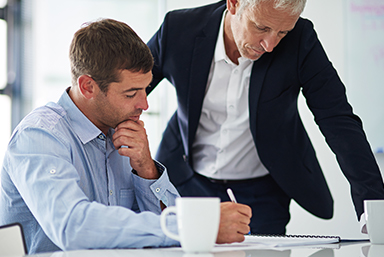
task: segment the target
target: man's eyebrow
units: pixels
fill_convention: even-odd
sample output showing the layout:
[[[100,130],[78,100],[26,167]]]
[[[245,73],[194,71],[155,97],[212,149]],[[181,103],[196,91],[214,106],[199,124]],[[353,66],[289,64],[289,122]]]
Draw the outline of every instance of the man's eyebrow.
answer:
[[[287,32],[291,32],[295,27],[294,25],[294,27],[288,30],[284,30]]]
[[[145,88],[132,88],[122,91],[122,93],[130,92],[135,91],[141,90],[145,90]]]
[[[147,87],[150,87],[150,83],[151,84],[153,80],[153,75],[151,81],[145,88],[134,88],[136,87],[128,89],[122,91],[122,93],[125,93],[135,91],[142,90],[146,90]]]
[[[271,29],[269,26],[262,24],[256,21],[253,21],[254,25],[257,25],[255,26],[260,27],[264,29]],[[295,27],[294,25],[291,29],[283,30],[279,32],[287,32],[287,33],[292,31]]]
[[[122,93],[132,92],[133,91],[145,90],[152,85],[148,84],[149,85],[143,88],[141,87],[136,87],[128,89],[122,91]]]

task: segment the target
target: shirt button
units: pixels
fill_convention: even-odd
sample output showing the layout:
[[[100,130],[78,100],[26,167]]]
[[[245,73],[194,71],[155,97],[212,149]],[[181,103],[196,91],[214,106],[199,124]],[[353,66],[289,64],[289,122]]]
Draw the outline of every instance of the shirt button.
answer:
[[[50,172],[51,174],[55,174],[56,172],[56,170],[55,169],[51,169]]]
[[[160,192],[160,188],[156,188],[155,190],[157,193]]]
[[[113,195],[113,191],[111,189],[110,191],[110,195]]]

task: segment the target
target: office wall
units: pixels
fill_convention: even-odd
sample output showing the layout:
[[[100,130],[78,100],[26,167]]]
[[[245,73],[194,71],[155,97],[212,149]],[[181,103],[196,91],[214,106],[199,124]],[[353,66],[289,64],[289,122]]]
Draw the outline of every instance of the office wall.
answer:
[[[384,0],[345,0],[345,7],[346,13],[345,21],[346,27],[345,31],[346,35],[345,47],[346,55],[346,82],[350,89],[348,94],[350,101],[354,104],[354,109],[362,118],[365,123],[365,130],[374,152],[384,152],[384,135],[383,131],[384,123],[384,110],[383,106],[384,92]]]
[[[339,235],[345,238],[367,238],[360,233],[360,228],[350,196],[350,189],[349,184],[343,175],[338,165],[334,155],[329,149],[312,116],[305,103],[305,99],[300,95],[299,102],[299,108],[301,116],[310,136],[315,148],[316,152],[334,198],[335,206],[334,218],[330,220],[323,220],[315,217],[304,210],[294,202],[291,205],[291,213],[292,217],[287,229],[287,233],[292,234],[302,234]],[[306,8],[302,16],[311,20],[314,24],[315,28],[329,58],[338,72],[342,80],[346,85],[348,94],[348,85],[346,82],[347,71],[346,62],[346,19],[346,5],[348,0],[308,0]],[[187,0],[167,0],[167,10],[178,8],[195,6],[216,1],[205,1],[203,0],[191,2]]]

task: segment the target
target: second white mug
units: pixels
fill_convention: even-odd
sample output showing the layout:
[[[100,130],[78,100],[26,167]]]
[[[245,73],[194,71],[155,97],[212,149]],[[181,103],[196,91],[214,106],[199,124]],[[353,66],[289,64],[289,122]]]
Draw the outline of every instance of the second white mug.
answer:
[[[367,228],[369,238],[372,244],[384,244],[384,200],[365,200],[364,203],[364,209]]]

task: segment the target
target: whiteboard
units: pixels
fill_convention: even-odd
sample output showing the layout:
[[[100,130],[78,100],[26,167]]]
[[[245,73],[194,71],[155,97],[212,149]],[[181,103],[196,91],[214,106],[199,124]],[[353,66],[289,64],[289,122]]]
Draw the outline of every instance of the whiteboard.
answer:
[[[347,75],[346,79],[347,95],[349,100],[353,107],[354,111],[363,120],[363,126],[369,141],[374,152],[383,152],[384,146],[384,0],[344,0],[345,14],[346,20],[345,24],[346,28],[346,38],[345,42],[346,48],[346,71]]]

